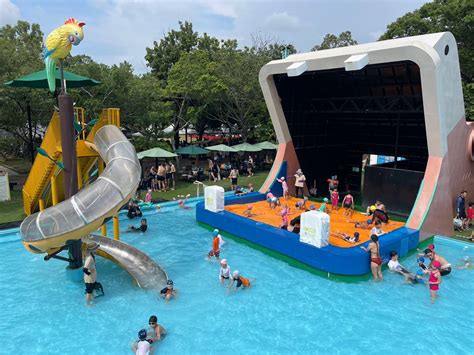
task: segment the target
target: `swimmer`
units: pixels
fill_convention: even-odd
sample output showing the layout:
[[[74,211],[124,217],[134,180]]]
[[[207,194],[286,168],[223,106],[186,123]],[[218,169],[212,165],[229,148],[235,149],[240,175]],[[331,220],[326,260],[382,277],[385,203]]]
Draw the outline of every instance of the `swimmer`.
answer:
[[[426,271],[428,269],[424,263],[425,261],[424,257],[420,256],[417,258],[417,262],[419,266],[420,267],[422,272]]]
[[[228,283],[229,283],[232,276],[231,273],[231,269],[229,265],[227,263],[227,259],[222,259],[220,262],[221,268],[220,266],[219,277],[220,283],[223,284],[226,279]]]
[[[156,211],[159,212],[161,211],[161,206],[160,205],[156,205]]]
[[[322,203],[319,208],[319,212],[321,212],[328,213],[329,211],[327,207],[327,202],[330,201],[326,198],[324,198]]]
[[[439,286],[442,281],[441,271],[440,273],[441,264],[439,261],[435,260],[432,263],[432,270],[430,271],[428,283],[429,283],[430,292],[431,296],[431,303],[434,303],[437,297],[437,291],[439,290]]]
[[[403,266],[399,263],[398,259],[398,255],[396,251],[391,251],[390,254],[390,260],[388,263],[388,267],[390,271],[398,273],[403,276],[405,277],[405,282],[414,284],[418,282],[415,274],[409,271]]]
[[[360,239],[360,235],[359,232],[354,232],[353,236],[350,235],[343,232],[337,231],[335,233],[331,233],[331,235],[342,239],[347,242],[353,244],[358,243]]]
[[[230,285],[228,286],[229,290],[236,282],[236,286],[235,290],[237,291],[241,286],[243,290],[244,289],[251,287],[251,284],[255,279],[252,280],[252,282],[248,279],[240,275],[239,271],[237,270],[235,271],[234,271],[232,275],[232,279]]]
[[[219,234],[219,230],[215,229],[213,233],[212,249],[209,252],[207,257],[209,261],[213,255],[218,260],[220,260],[220,245]],[[217,234],[216,232],[217,230]]]
[[[151,340],[153,344],[154,343],[163,340],[167,333],[164,327],[157,323],[157,318],[155,315],[151,315],[149,319],[149,326],[150,326],[147,332],[147,340],[149,341]]]
[[[151,344],[152,340],[147,340],[147,332],[145,329],[141,329],[138,334],[139,339],[132,344],[132,351],[137,355],[146,355],[150,354],[151,348],[150,342]]]
[[[168,280],[167,282],[167,286],[160,291],[160,296],[166,300],[167,301],[176,296],[177,291],[174,288],[174,284],[172,280]]]
[[[469,256],[465,256],[462,260],[462,264],[457,266],[456,268],[460,270],[463,269],[473,269],[473,265],[470,262],[470,258]]]
[[[287,201],[289,198],[289,192],[288,185],[285,179],[285,177],[282,177],[276,180],[281,183],[283,192],[283,196]]]
[[[308,201],[308,197],[304,195],[303,200],[299,200],[296,202],[295,207],[299,210],[306,210],[306,202]]]
[[[189,209],[193,208],[185,205],[188,199],[188,198],[192,195],[188,194],[185,196],[183,195],[179,196],[178,194],[178,198],[181,197],[185,199],[178,199],[178,203],[180,208],[183,209]]]
[[[129,226],[127,231],[125,232],[141,232],[143,233],[147,231],[147,221],[144,217],[142,220],[141,218],[141,223],[139,227],[136,227],[131,225]]]

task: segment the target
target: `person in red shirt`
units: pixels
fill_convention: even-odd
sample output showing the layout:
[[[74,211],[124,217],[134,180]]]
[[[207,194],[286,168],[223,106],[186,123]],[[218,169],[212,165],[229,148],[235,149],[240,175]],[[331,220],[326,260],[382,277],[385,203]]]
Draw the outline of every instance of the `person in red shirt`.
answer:
[[[210,260],[214,255],[219,261],[220,259],[220,243],[218,235],[215,235],[214,233],[212,244],[212,248],[210,252],[209,250],[208,256],[208,260]]]

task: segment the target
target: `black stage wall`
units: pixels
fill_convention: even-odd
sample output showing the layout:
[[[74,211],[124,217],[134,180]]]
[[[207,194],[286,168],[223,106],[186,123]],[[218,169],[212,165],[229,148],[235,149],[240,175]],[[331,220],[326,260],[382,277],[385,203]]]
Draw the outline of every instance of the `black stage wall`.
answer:
[[[406,216],[410,214],[412,208],[416,198],[424,173],[416,171],[405,170],[376,166],[366,166],[364,174],[363,197],[363,206],[369,206],[377,200],[382,201],[385,205],[388,212],[392,212]]]

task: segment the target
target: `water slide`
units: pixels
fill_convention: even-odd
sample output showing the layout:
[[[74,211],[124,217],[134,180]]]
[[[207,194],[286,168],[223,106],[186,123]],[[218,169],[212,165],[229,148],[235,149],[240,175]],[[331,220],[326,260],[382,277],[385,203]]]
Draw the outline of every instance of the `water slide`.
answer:
[[[106,238],[96,235],[90,235],[88,239],[99,244],[98,255],[102,256],[111,260],[119,265],[129,273],[131,277],[135,280],[140,288],[147,289],[151,289],[157,287],[157,285],[164,287],[168,278],[167,275],[160,266],[144,253],[137,249],[127,244],[110,238]]]
[[[69,241],[77,240],[95,231],[109,218],[116,214],[125,203],[134,195],[139,183],[141,168],[133,146],[122,133],[118,127],[111,125],[105,125],[95,133],[94,142],[98,153],[106,164],[104,171],[95,181],[82,189],[76,194],[70,198],[44,210],[27,217],[20,226],[22,241],[27,250],[34,253],[51,253],[67,245]]]

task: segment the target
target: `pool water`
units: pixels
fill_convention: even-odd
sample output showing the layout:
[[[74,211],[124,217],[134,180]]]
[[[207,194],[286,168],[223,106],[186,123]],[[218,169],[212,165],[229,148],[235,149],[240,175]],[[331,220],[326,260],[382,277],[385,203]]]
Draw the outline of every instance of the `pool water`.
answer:
[[[157,348],[157,353],[172,354],[217,353],[221,354],[268,353],[400,354],[405,353],[472,354],[474,347],[472,333],[474,318],[474,270],[455,270],[443,280],[438,301],[432,306],[427,287],[404,285],[401,276],[384,272],[384,282],[365,281],[356,283],[335,282],[297,268],[233,240],[228,240],[221,252],[233,269],[239,269],[243,276],[256,279],[254,288],[229,294],[218,282],[218,263],[204,260],[211,246],[210,232],[197,224],[194,217],[195,211],[178,209],[173,204],[163,205],[161,212],[146,212],[150,229],[144,234],[121,234],[121,240],[140,248],[163,266],[179,291],[179,298],[167,304],[158,298],[155,291],[145,291],[134,287],[128,274],[110,261],[97,257],[98,280],[104,285],[105,297],[97,298],[95,307],[86,308],[82,284],[66,280],[65,263],[57,260],[44,261],[42,256],[28,253],[21,244],[16,230],[0,233],[0,246],[2,253],[0,260],[0,345],[0,354],[126,354],[139,329],[147,326],[148,317],[153,314],[158,315],[158,322],[168,330],[169,335]],[[458,264],[464,255],[474,256],[474,246],[437,238],[436,250],[453,264]],[[410,268],[415,269],[415,255],[401,262]],[[129,220],[123,220],[122,229],[126,228]]]

